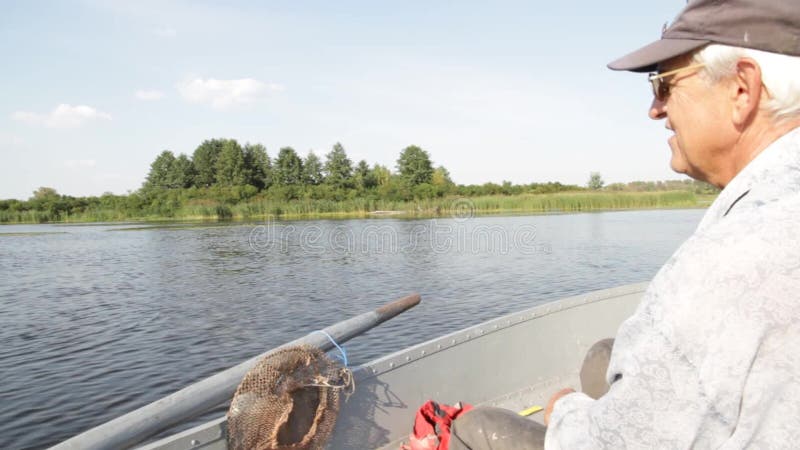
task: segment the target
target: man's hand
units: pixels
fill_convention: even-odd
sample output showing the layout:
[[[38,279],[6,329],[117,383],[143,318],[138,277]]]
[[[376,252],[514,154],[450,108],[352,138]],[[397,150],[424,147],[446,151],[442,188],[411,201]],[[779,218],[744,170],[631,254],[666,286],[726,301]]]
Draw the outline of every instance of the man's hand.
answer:
[[[421,439],[417,439],[413,433],[409,437],[409,444],[401,443],[400,450],[436,450],[439,444],[439,440],[435,434],[431,434]]]
[[[552,411],[557,400],[566,395],[576,392],[573,388],[566,388],[557,392],[553,395],[549,401],[545,410],[544,416],[544,420],[545,426],[549,426],[550,418]]]

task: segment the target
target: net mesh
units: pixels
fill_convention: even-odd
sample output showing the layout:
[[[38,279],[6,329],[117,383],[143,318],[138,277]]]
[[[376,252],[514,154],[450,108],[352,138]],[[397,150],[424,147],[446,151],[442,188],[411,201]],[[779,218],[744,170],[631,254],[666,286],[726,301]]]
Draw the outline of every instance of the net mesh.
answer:
[[[237,389],[227,414],[228,426],[228,445],[231,450],[258,449],[322,449],[332,433],[339,409],[341,392],[352,386],[352,375],[349,370],[333,362],[324,352],[315,347],[299,346],[280,350],[265,357],[248,372]]]

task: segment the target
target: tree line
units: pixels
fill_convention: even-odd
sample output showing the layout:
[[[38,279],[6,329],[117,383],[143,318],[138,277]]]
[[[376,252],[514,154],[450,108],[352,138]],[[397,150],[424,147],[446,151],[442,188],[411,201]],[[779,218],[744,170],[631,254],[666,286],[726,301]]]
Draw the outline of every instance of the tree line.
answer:
[[[209,139],[202,142],[189,156],[165,150],[156,156],[141,188],[126,195],[104,194],[100,196],[76,197],[58,194],[54,188],[40,187],[29,200],[0,200],[0,222],[41,222],[65,220],[76,217],[80,220],[121,220],[134,218],[207,217],[227,218],[240,213],[255,216],[265,213],[278,215],[288,210],[302,212],[309,208],[318,212],[369,212],[377,209],[408,208],[410,203],[431,205],[431,201],[443,202],[449,198],[554,193],[585,190],[623,192],[678,190],[699,193],[716,193],[709,185],[691,180],[659,182],[616,183],[605,186],[599,173],[592,173],[586,187],[555,182],[519,184],[509,182],[468,185],[455,184],[444,166],[435,167],[428,152],[413,144],[401,150],[394,170],[379,164],[369,164],[364,159],[354,164],[341,144],[337,143],[321,158],[310,150],[303,158],[291,147],[281,147],[273,159],[262,144],[240,144],[234,139]]]
[[[411,197],[421,194],[443,195],[453,183],[447,170],[442,166],[434,168],[429,153],[414,144],[402,150],[397,161],[397,172],[393,173],[389,168],[378,164],[370,165],[364,159],[354,164],[340,143],[336,143],[323,159],[311,151],[303,158],[291,147],[282,147],[275,158],[271,158],[262,144],[240,144],[234,139],[209,139],[200,144],[190,157],[184,154],[176,156],[169,150],[162,151],[152,163],[142,189],[145,194],[166,189],[174,189],[249,186],[257,192],[268,190],[274,187],[291,187],[324,186],[330,191],[365,191],[394,182]],[[422,185],[427,185],[425,189],[418,189]]]

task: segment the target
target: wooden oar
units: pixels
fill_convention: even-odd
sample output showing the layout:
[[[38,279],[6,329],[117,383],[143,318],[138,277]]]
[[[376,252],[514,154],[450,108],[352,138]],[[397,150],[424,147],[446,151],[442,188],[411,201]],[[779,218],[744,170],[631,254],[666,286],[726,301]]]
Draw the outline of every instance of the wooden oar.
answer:
[[[199,415],[231,399],[238,385],[244,376],[259,360],[275,351],[289,346],[306,345],[316,346],[326,352],[335,346],[324,333],[332,337],[336,342],[341,343],[359,335],[417,305],[420,301],[419,294],[413,294],[389,303],[373,311],[362,314],[324,329],[325,333],[313,332],[301,338],[274,349],[229,369],[198,382],[170,395],[104,424],[100,425],[59,444],[51,448],[60,450],[71,449],[91,450],[98,449],[118,449],[131,447],[162,431]]]

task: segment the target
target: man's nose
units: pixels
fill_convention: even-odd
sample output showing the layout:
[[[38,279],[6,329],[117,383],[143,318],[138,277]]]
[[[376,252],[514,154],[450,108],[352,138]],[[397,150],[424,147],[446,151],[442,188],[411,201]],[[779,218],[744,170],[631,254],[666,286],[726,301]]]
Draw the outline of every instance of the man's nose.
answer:
[[[666,102],[658,99],[654,97],[650,106],[648,113],[649,117],[654,120],[658,120],[666,118],[667,115],[666,110]]]

